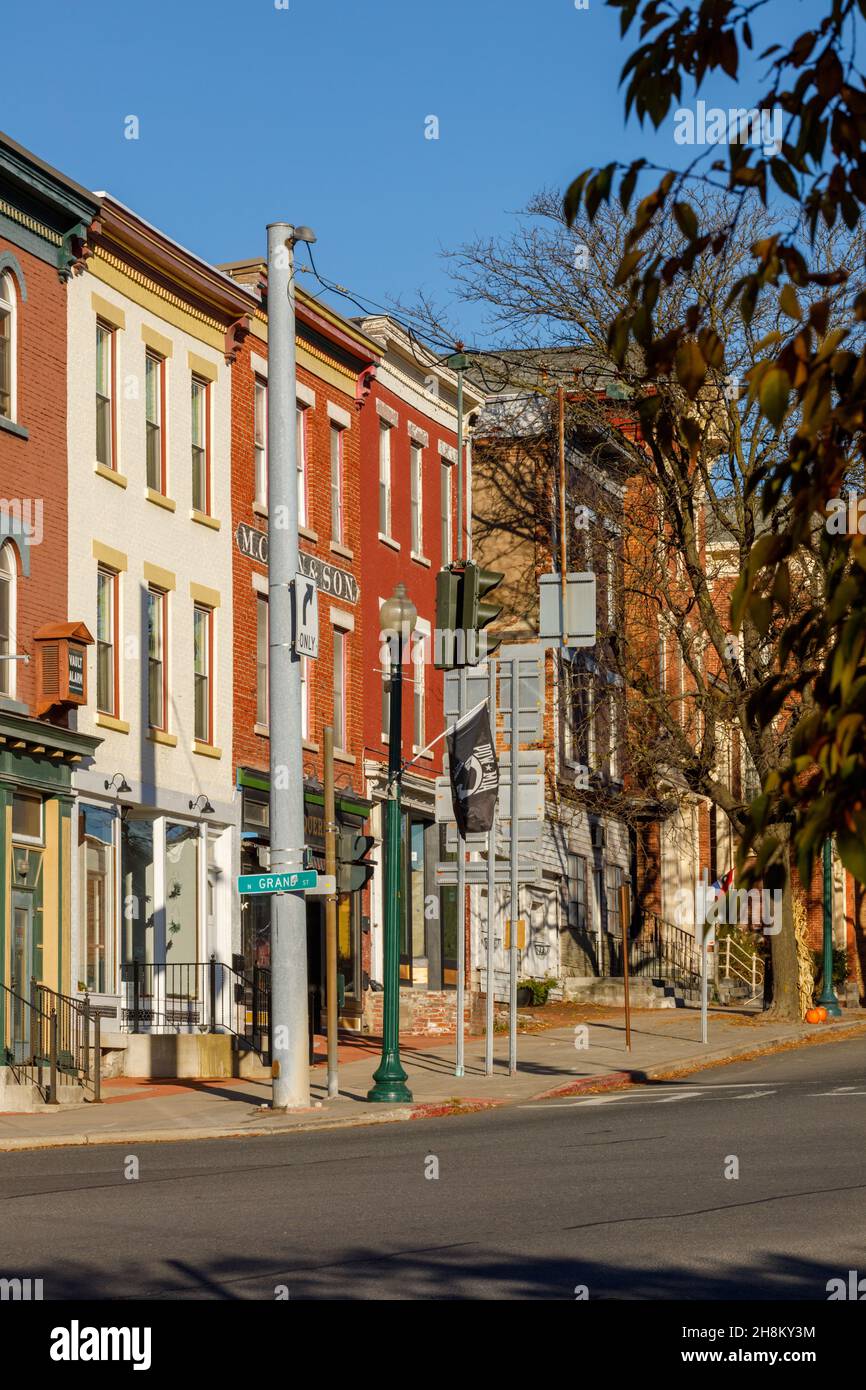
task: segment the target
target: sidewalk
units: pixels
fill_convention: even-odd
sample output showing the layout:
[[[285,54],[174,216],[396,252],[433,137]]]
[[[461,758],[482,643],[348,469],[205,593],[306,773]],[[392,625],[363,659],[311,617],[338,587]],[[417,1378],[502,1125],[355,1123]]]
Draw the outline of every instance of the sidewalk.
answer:
[[[466,1038],[464,1078],[454,1078],[455,1038],[436,1039],[409,1037],[401,1040],[401,1054],[413,1096],[412,1106],[374,1105],[365,1100],[379,1056],[378,1039],[343,1037],[339,1049],[339,1098],[328,1100],[325,1062],[310,1067],[312,1108],[285,1115],[269,1115],[270,1083],[244,1080],[152,1081],[122,1078],[104,1082],[102,1105],[57,1106],[27,1115],[0,1114],[0,1151],[42,1147],[254,1136],[287,1131],[400,1121],[467,1109],[525,1101],[551,1093],[622,1084],[818,1038],[850,1035],[853,1029],[866,1035],[866,1011],[848,1010],[840,1022],[815,1026],[764,1022],[760,1016],[732,1011],[711,1011],[708,1046],[699,1042],[700,1013],[690,1010],[633,1012],[632,1051],[627,1053],[622,1010],[587,1024],[588,1047],[575,1047],[575,1028],[559,1028],[518,1038],[518,1072],[507,1075],[507,1036],[496,1035],[494,1076],[484,1076],[484,1038]]]

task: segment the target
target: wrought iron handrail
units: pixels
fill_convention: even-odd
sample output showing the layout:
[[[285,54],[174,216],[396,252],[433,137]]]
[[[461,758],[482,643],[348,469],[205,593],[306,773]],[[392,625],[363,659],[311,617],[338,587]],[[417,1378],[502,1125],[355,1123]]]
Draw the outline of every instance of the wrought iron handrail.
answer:
[[[34,979],[31,983],[31,993],[39,1008],[57,1016],[57,1063],[59,1070],[74,1077],[84,1085],[92,1087],[94,1101],[101,1101],[101,1015],[96,1011],[91,1011],[89,995],[85,994],[83,1003],[67,996]],[[93,1026],[93,1040],[91,1043],[91,1022]]]
[[[0,983],[2,1010],[2,1053],[5,1065],[8,1065],[19,1082],[25,1081],[36,1085],[49,1103],[57,1102],[58,1049],[57,1013],[44,1013],[32,998],[27,998],[9,985]],[[45,1081],[44,1073],[47,1066],[50,1080]]]
[[[750,998],[756,998],[763,994],[765,968],[764,963],[757,952],[749,952],[730,936],[726,936],[717,943],[718,956],[717,979],[738,979],[750,989]]]
[[[260,966],[241,973],[213,956],[207,961],[157,963],[151,962],[128,962],[121,967],[121,1029],[136,1033],[142,1031],[175,1033],[197,1031],[215,1033],[226,1032],[245,1042],[265,1057],[270,1054],[270,972]]]

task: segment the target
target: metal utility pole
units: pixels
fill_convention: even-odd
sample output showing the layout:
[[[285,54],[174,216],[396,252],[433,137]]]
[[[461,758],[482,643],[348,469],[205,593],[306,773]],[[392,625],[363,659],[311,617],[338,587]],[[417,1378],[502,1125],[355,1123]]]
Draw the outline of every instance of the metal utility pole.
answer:
[[[337,936],[337,890],[325,896],[326,974],[327,1032],[327,1086],[329,1099],[338,1096],[338,1067],[337,1062],[338,1040]],[[337,833],[334,780],[334,748],[333,725],[325,725],[323,733],[324,775],[324,816],[325,872],[327,876],[336,876],[336,837]]]
[[[456,1046],[455,1077],[462,1077],[464,1073],[464,1012],[465,990],[465,952],[466,846],[462,831],[458,824],[458,855],[457,878],[458,916],[456,1016]],[[467,680],[465,667],[461,667],[459,673],[459,704],[460,718],[466,713],[467,701]]]
[[[494,941],[496,916],[495,901],[495,870],[496,862],[497,814],[494,806],[493,820],[488,837],[487,889],[488,893],[487,910],[486,991],[485,1056],[485,1075],[493,1075],[494,1013]],[[491,655],[488,659],[489,691],[489,711],[494,743],[496,738],[496,660]]]
[[[269,331],[268,449],[269,498],[280,504],[281,525],[276,525],[277,505],[269,506],[268,535],[270,794],[270,869],[273,874],[302,868],[304,842],[300,659],[293,649],[293,583],[299,568],[296,453],[296,381],[293,253],[295,240],[315,240],[311,231],[281,222],[268,225],[268,309]],[[303,893],[274,894],[271,899],[271,972],[272,1107],[277,1111],[309,1106],[309,1084],[306,904]]]

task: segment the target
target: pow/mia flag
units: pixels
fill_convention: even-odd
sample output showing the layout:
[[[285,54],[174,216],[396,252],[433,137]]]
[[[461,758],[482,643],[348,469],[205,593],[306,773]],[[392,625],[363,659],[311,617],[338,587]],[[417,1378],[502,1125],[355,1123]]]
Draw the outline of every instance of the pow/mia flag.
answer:
[[[454,726],[447,737],[453,806],[459,830],[463,834],[488,831],[492,826],[499,785],[499,769],[491,730],[487,703],[468,718]]]

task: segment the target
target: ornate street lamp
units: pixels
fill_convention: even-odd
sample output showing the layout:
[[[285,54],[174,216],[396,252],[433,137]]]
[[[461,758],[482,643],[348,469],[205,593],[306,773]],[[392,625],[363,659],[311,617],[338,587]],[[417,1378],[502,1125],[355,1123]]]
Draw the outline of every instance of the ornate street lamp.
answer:
[[[388,794],[385,807],[384,955],[383,1041],[381,1061],[373,1077],[375,1084],[366,1097],[370,1102],[405,1103],[412,1101],[412,1095],[406,1085],[407,1075],[399,1060],[399,983],[402,745],[402,661],[404,646],[409,640],[417,620],[417,609],[408,597],[403,583],[397,583],[393,597],[385,601],[380,610],[380,627],[383,642],[388,644],[390,668]]]

